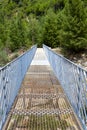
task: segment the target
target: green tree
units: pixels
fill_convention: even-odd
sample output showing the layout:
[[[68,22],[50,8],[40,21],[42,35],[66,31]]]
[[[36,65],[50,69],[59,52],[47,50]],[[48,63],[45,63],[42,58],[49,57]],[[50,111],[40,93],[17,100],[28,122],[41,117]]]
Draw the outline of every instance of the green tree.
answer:
[[[26,19],[23,19],[18,15],[14,17],[11,22],[10,31],[10,45],[9,46],[12,51],[13,51],[20,48],[21,47],[26,47],[26,45],[28,41],[27,37],[28,39],[27,34],[28,36],[27,27],[26,29],[27,24],[25,20]]]
[[[5,49],[7,46],[7,44],[9,32],[9,21],[7,17],[7,13],[6,15],[7,9],[3,7],[2,6],[1,4],[0,7],[0,48],[4,47]]]
[[[86,12],[84,7],[84,3],[80,0],[67,0],[67,2],[63,11],[62,12],[62,21],[60,33],[60,41],[62,46],[65,50],[78,52],[85,49],[86,47],[87,49],[87,23]]]
[[[57,21],[57,15],[51,10],[49,10],[48,13],[45,18],[44,28],[43,37],[43,43],[49,46],[53,47],[57,47],[59,45],[58,38],[58,34]]]
[[[28,20],[28,25],[29,23],[28,27],[29,25],[28,29],[29,27],[29,38],[33,46],[35,44],[40,44],[41,40],[41,32],[40,34],[41,30],[41,26],[39,20],[38,22],[38,18],[37,20],[32,14],[30,14],[27,20]]]

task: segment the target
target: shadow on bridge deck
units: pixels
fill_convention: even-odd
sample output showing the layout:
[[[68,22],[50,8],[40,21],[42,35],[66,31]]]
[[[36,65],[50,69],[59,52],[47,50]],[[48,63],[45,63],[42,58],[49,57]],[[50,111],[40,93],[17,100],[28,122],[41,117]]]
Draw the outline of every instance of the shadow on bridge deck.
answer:
[[[42,53],[42,49],[38,49],[34,59],[28,71],[27,72],[18,94],[10,112],[7,120],[3,129],[4,130],[82,130],[82,129],[71,107],[63,90],[53,72],[43,52]]]

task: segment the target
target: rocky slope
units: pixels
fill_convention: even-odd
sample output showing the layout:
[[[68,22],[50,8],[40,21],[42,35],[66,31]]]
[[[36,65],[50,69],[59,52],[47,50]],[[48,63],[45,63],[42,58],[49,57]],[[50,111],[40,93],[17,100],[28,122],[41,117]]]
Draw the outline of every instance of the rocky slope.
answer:
[[[81,53],[69,55],[68,56],[67,55],[68,59],[77,64],[83,68],[87,70],[87,52],[83,52]],[[52,50],[59,54],[63,54],[62,55],[64,54],[62,53],[60,48],[56,48]]]

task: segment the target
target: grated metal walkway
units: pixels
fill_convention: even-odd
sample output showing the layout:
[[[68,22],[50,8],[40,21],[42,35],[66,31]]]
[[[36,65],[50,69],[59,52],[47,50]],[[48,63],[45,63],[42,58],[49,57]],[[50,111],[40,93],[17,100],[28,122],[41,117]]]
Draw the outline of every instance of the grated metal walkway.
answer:
[[[29,69],[27,72],[23,82],[21,88],[9,114],[3,130],[82,130],[81,126],[72,109],[63,90],[53,72],[48,62],[42,49],[37,49],[37,51],[34,60],[33,60]]]

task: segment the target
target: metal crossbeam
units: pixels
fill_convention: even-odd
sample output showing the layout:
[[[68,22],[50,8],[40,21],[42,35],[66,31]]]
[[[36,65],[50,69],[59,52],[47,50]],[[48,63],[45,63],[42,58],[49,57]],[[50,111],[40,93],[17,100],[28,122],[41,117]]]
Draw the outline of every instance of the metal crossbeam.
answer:
[[[57,109],[49,109],[51,110],[47,109],[39,109],[35,110],[37,109],[33,110],[26,110],[22,109],[24,110],[19,110],[15,109],[11,110],[11,114],[25,115],[31,115],[31,114],[35,115],[39,115],[50,114],[54,114],[58,115],[63,114],[68,114],[73,112],[71,108],[67,108],[65,109],[61,109],[63,110]]]
[[[63,93],[58,93],[58,95],[54,94],[37,94],[39,93],[35,94],[37,93],[34,93],[30,94],[19,94],[18,97],[21,98],[25,97],[28,98],[40,98],[47,99],[60,98],[64,98],[65,96],[65,94]]]

